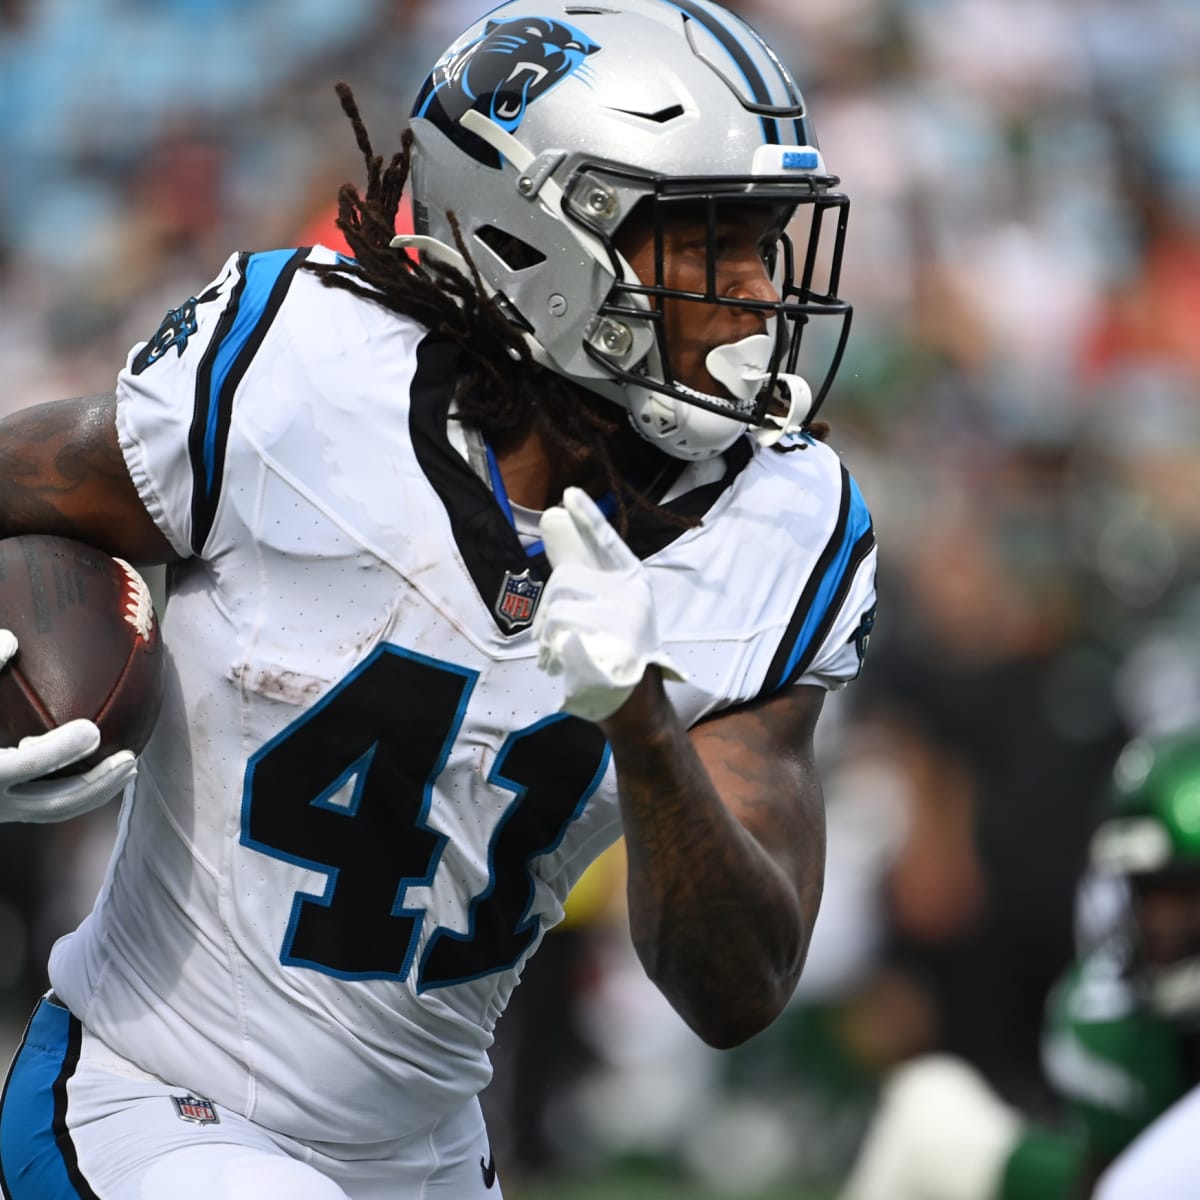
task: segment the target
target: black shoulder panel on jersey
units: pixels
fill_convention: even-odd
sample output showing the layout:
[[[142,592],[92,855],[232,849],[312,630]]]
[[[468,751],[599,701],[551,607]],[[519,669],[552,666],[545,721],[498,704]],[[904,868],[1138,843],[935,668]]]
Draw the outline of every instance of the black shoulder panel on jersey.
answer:
[[[427,479],[438,494],[447,513],[454,539],[479,595],[501,632],[507,635],[514,631],[496,613],[495,604],[509,578],[517,578],[527,570],[534,581],[543,582],[550,571],[544,554],[528,558],[519,539],[487,485],[472,470],[450,442],[447,433],[450,406],[459,367],[459,353],[452,340],[431,334],[422,340],[417,352],[417,369],[411,385],[410,431],[415,455]]]
[[[238,279],[197,372],[194,412],[189,435],[189,451],[193,474],[191,543],[193,552],[200,556],[215,519],[220,494],[235,393],[280,308],[294,276],[309,254],[310,247],[251,254],[243,252],[237,259]]]
[[[831,535],[812,571],[766,674],[761,694],[768,694],[794,682],[807,670],[836,619],[861,563],[875,545],[874,531],[866,505],[850,474],[842,467],[839,512]]]

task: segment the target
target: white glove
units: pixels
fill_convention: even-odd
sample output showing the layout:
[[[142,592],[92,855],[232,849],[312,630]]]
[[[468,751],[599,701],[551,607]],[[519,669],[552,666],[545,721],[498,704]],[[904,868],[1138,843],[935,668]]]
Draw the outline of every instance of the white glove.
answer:
[[[878,1109],[868,1129],[855,1164],[837,1200],[990,1200],[998,1194],[1006,1164],[1024,1129],[1021,1116],[997,1096],[979,1072],[964,1061],[943,1053],[915,1058],[895,1069],[885,1084]]]
[[[16,747],[0,748],[0,822],[54,823],[86,812],[107,803],[136,776],[136,758],[131,751],[120,751],[80,774],[49,780],[43,777],[67,767],[93,753],[100,744],[101,736],[98,727],[90,720],[76,719],[43,734],[23,738]],[[10,631],[0,629],[0,669],[17,651],[17,640]]]
[[[662,647],[656,626],[653,595],[643,566],[584,490],[567,488],[561,505],[546,509],[539,526],[553,571],[531,629],[539,644],[538,665],[550,675],[563,675],[565,694],[563,710],[592,721],[604,720],[621,706],[641,680],[648,665],[657,664],[668,679],[685,680]]]

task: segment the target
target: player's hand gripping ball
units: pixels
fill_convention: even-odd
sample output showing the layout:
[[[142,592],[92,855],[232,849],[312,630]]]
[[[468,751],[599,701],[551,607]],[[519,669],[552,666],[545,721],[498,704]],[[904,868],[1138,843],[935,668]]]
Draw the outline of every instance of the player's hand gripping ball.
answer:
[[[71,539],[42,535],[30,535],[0,540],[0,820],[56,821],[106,802],[134,776],[137,756],[150,738],[161,706],[164,678],[164,656],[149,591],[142,577],[127,563]]]

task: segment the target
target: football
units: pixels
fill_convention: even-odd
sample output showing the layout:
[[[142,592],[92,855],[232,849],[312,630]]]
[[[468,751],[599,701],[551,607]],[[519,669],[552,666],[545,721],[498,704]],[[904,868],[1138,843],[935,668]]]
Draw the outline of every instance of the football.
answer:
[[[163,693],[164,657],[149,588],[135,569],[123,561],[75,540],[47,535],[25,535],[0,540],[0,627],[9,629],[19,642],[16,654],[0,672],[0,745],[14,745],[25,736],[42,733],[73,718],[91,718],[101,730],[101,745],[93,755],[59,774],[77,773],[119,750],[142,751],[158,718]]]

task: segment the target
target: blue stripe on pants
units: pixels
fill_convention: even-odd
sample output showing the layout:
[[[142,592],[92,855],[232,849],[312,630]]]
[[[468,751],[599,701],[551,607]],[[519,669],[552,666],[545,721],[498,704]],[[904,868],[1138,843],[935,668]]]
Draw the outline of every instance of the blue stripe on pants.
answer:
[[[7,1200],[95,1200],[93,1193],[79,1174],[65,1120],[67,1082],[78,1060],[80,1028],[66,1009],[43,998],[36,1009],[11,1067],[0,1106],[0,1180]]]

